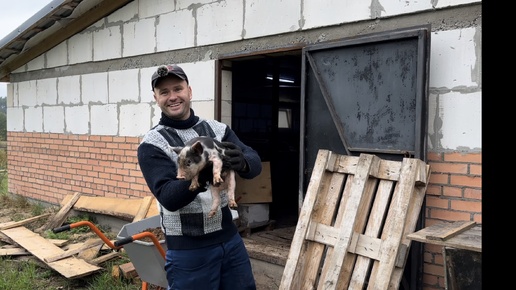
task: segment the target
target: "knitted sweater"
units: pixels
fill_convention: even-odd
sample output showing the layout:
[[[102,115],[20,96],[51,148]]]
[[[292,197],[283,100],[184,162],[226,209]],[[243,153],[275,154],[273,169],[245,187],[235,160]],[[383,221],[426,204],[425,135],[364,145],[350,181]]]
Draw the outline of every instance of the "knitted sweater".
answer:
[[[188,188],[191,181],[177,180],[177,155],[173,150],[169,150],[169,146],[183,146],[186,141],[198,136],[209,136],[221,141],[228,141],[234,143],[242,149],[249,171],[245,173],[237,173],[243,178],[249,179],[261,174],[261,159],[255,150],[241,142],[235,133],[226,124],[213,120],[207,120],[199,118],[192,109],[190,119],[183,121],[173,120],[162,114],[159,124],[146,133],[137,149],[138,160],[141,171],[152,194],[156,197],[161,218],[161,226],[166,236],[167,248],[172,249],[193,249],[227,241],[231,237],[237,232],[228,204],[227,192],[222,190],[221,206],[215,215],[211,219],[207,216],[212,203],[211,192],[209,188],[205,191],[201,189],[192,192]]]

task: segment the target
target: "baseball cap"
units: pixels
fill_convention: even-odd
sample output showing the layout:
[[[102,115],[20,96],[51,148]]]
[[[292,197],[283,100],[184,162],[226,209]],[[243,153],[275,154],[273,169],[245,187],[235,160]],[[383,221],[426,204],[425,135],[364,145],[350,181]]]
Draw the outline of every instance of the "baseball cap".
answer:
[[[154,72],[151,78],[151,83],[152,89],[154,89],[157,82],[160,78],[172,75],[176,76],[183,80],[185,80],[188,84],[189,82],[187,76],[183,70],[182,68],[175,64],[170,64],[168,65],[162,65],[157,68],[156,72]]]

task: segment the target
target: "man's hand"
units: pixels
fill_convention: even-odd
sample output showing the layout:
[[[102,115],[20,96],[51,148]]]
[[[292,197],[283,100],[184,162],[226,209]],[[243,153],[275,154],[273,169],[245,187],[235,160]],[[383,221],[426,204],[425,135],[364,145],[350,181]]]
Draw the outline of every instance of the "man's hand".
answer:
[[[246,172],[247,170],[247,163],[243,155],[242,151],[238,146],[231,142],[222,142],[222,144],[226,149],[224,153],[224,154],[227,158],[232,170],[236,171],[237,172]],[[226,163],[226,161],[223,162]]]

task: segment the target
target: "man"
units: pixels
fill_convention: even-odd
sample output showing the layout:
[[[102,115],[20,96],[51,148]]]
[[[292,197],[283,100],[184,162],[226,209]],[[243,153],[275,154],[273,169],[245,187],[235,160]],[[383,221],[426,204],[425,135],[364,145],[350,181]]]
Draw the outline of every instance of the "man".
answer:
[[[146,133],[138,149],[138,159],[140,168],[150,190],[157,199],[161,218],[161,225],[166,236],[167,247],[165,269],[167,276],[169,290],[225,289],[230,290],[256,289],[248,253],[235,225],[229,208],[227,195],[223,194],[221,204],[214,217],[208,218],[211,204],[211,193],[207,187],[189,191],[190,181],[176,179],[177,169],[177,155],[168,146],[183,146],[186,141],[198,136],[209,136],[223,142],[229,149],[224,152],[229,158],[226,164],[243,178],[249,179],[258,176],[261,171],[261,159],[255,150],[241,142],[235,133],[229,126],[215,120],[206,120],[196,116],[191,106],[192,90],[187,76],[181,67],[174,65],[163,65],[150,77],[154,98],[161,110],[161,118],[159,124]],[[204,177],[205,182],[210,177]]]

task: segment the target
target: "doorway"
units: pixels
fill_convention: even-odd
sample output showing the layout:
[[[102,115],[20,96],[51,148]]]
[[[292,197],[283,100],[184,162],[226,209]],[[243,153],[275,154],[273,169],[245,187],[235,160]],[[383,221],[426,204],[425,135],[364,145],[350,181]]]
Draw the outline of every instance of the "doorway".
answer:
[[[300,125],[301,71],[301,50],[289,52],[269,54],[236,59],[231,62],[232,85],[231,92],[231,126],[243,142],[257,150],[263,162],[270,162],[272,195],[272,202],[269,206],[269,218],[274,221],[274,227],[290,227],[296,225],[298,214],[299,153],[300,141]]]

